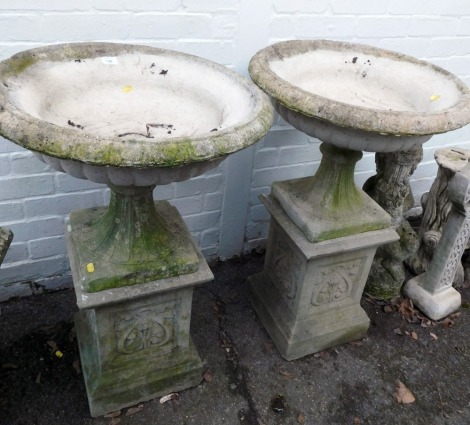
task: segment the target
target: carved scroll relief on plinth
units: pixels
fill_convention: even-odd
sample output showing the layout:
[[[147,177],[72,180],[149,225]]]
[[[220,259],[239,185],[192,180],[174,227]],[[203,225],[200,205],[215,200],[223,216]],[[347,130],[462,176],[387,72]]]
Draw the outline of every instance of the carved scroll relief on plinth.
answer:
[[[321,306],[338,302],[354,297],[355,288],[357,288],[365,262],[365,258],[358,258],[343,262],[345,261],[318,267],[313,279],[314,284],[311,302],[311,306]]]
[[[164,346],[174,340],[177,329],[176,306],[174,302],[169,303],[159,304],[137,308],[131,311],[116,313],[114,317],[114,329],[117,345],[116,349],[119,354],[124,355],[135,354],[145,350],[149,350]]]

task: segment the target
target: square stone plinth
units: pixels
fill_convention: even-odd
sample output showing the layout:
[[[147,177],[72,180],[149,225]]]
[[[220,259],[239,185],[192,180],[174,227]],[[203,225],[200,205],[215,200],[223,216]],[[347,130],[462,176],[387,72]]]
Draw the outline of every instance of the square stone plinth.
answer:
[[[272,216],[264,269],[263,271],[249,278],[249,294],[251,302],[259,317],[284,358],[291,360],[365,336],[369,325],[369,319],[360,305],[360,300],[377,246],[397,240],[398,236],[393,229],[387,229],[372,231],[316,243],[310,243],[277,202],[270,197],[263,197],[262,201]]]
[[[75,320],[82,367],[91,414],[95,417],[163,395],[198,385],[202,379],[202,364],[190,336],[190,322],[193,286],[213,280],[213,275],[200,252],[191,242],[198,255],[198,268],[196,272],[150,282],[90,293],[85,291],[80,283],[74,252],[69,250],[70,259],[77,301],[80,310],[76,315]],[[70,248],[70,236],[68,242]]]

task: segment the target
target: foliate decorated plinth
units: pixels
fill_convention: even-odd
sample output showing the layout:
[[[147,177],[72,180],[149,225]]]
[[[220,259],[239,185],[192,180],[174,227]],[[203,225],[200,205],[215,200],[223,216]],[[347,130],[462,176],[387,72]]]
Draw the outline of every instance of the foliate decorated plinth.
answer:
[[[153,281],[89,292],[83,282],[83,274],[80,269],[81,252],[77,252],[77,245],[74,240],[73,223],[67,234],[68,249],[79,310],[75,318],[82,367],[91,414],[97,416],[166,394],[198,385],[202,378],[202,364],[190,336],[190,322],[193,286],[213,280],[213,276],[206,262],[192,241],[190,234],[177,211],[165,201],[155,202],[156,209],[164,217],[171,213],[170,228],[180,240],[178,245],[181,250],[181,234],[188,245],[184,249],[197,253],[196,271]],[[112,268],[107,271],[112,278]],[[143,266],[141,272],[146,273]]]
[[[315,243],[309,242],[303,233],[273,198],[262,196],[262,201],[271,214],[271,224],[264,270],[249,278],[250,300],[262,322],[284,358],[291,360],[343,343],[365,336],[369,325],[369,319],[360,305],[360,299],[377,246],[399,239],[397,235],[392,229],[377,230]]]

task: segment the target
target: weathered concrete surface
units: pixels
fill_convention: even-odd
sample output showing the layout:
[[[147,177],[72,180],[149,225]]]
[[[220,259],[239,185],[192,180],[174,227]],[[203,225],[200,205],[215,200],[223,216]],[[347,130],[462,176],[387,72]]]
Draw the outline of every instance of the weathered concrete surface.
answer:
[[[365,339],[291,362],[283,360],[258,320],[246,297],[246,278],[262,269],[264,259],[261,255],[242,262],[232,261],[214,266],[215,282],[196,289],[192,313],[192,336],[205,368],[211,371],[212,381],[181,393],[177,404],[160,404],[157,399],[144,403],[141,411],[129,417],[123,410],[120,424],[211,425],[298,425],[299,413],[304,416],[306,425],[403,424],[434,425],[468,425],[470,415],[468,383],[466,377],[470,356],[468,337],[470,330],[470,311],[464,308],[452,327],[441,324],[430,328],[407,324],[398,312],[384,313],[382,307],[363,301],[362,305],[371,319],[372,324]],[[77,374],[72,365],[77,352],[76,341],[69,342],[75,306],[73,291],[61,291],[22,299],[1,304],[0,353],[0,368],[0,416],[2,424],[31,424],[110,425],[110,418],[90,419],[82,376]],[[394,396],[396,379],[405,383],[417,399],[414,404],[399,405]],[[269,404],[278,393],[284,396],[287,406],[283,413],[275,413]],[[50,354],[49,340],[56,341],[65,355],[60,359]],[[416,332],[418,339],[395,334],[393,329],[400,328]],[[462,289],[463,306],[470,302],[470,291]],[[431,331],[437,336],[437,340],[430,336]],[[40,372],[39,383],[35,383]]]

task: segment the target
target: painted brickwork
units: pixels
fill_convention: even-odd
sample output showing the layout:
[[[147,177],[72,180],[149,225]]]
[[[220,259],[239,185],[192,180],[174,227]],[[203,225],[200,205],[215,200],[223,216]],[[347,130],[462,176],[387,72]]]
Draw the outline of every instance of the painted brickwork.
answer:
[[[293,38],[326,38],[366,43],[395,50],[429,60],[457,74],[470,86],[470,2],[466,0],[405,0],[382,0],[373,2],[366,0],[122,0],[0,0],[0,60],[25,49],[52,43],[86,41],[110,41],[136,43],[173,49],[202,56],[231,67],[246,75],[249,59],[257,50],[276,41]],[[279,120],[268,135],[255,146],[231,156],[213,171],[192,180],[157,188],[155,198],[170,200],[180,211],[206,258],[228,257],[263,246],[267,235],[269,216],[258,200],[258,194],[269,192],[271,181],[310,175],[315,171],[319,162],[319,142],[311,139]],[[0,300],[15,295],[23,295],[40,290],[42,285],[52,288],[62,285],[69,269],[63,236],[63,227],[67,214],[75,209],[104,205],[110,194],[105,187],[52,171],[28,152],[0,138],[0,224],[11,228],[16,236],[0,271]],[[464,129],[447,135],[437,136],[425,145],[424,159],[411,181],[417,205],[421,194],[429,189],[437,170],[432,156],[435,149],[448,144],[470,148],[470,129]],[[374,154],[365,154],[357,167],[356,178],[359,185],[375,172]],[[31,281],[30,286],[18,282]]]

